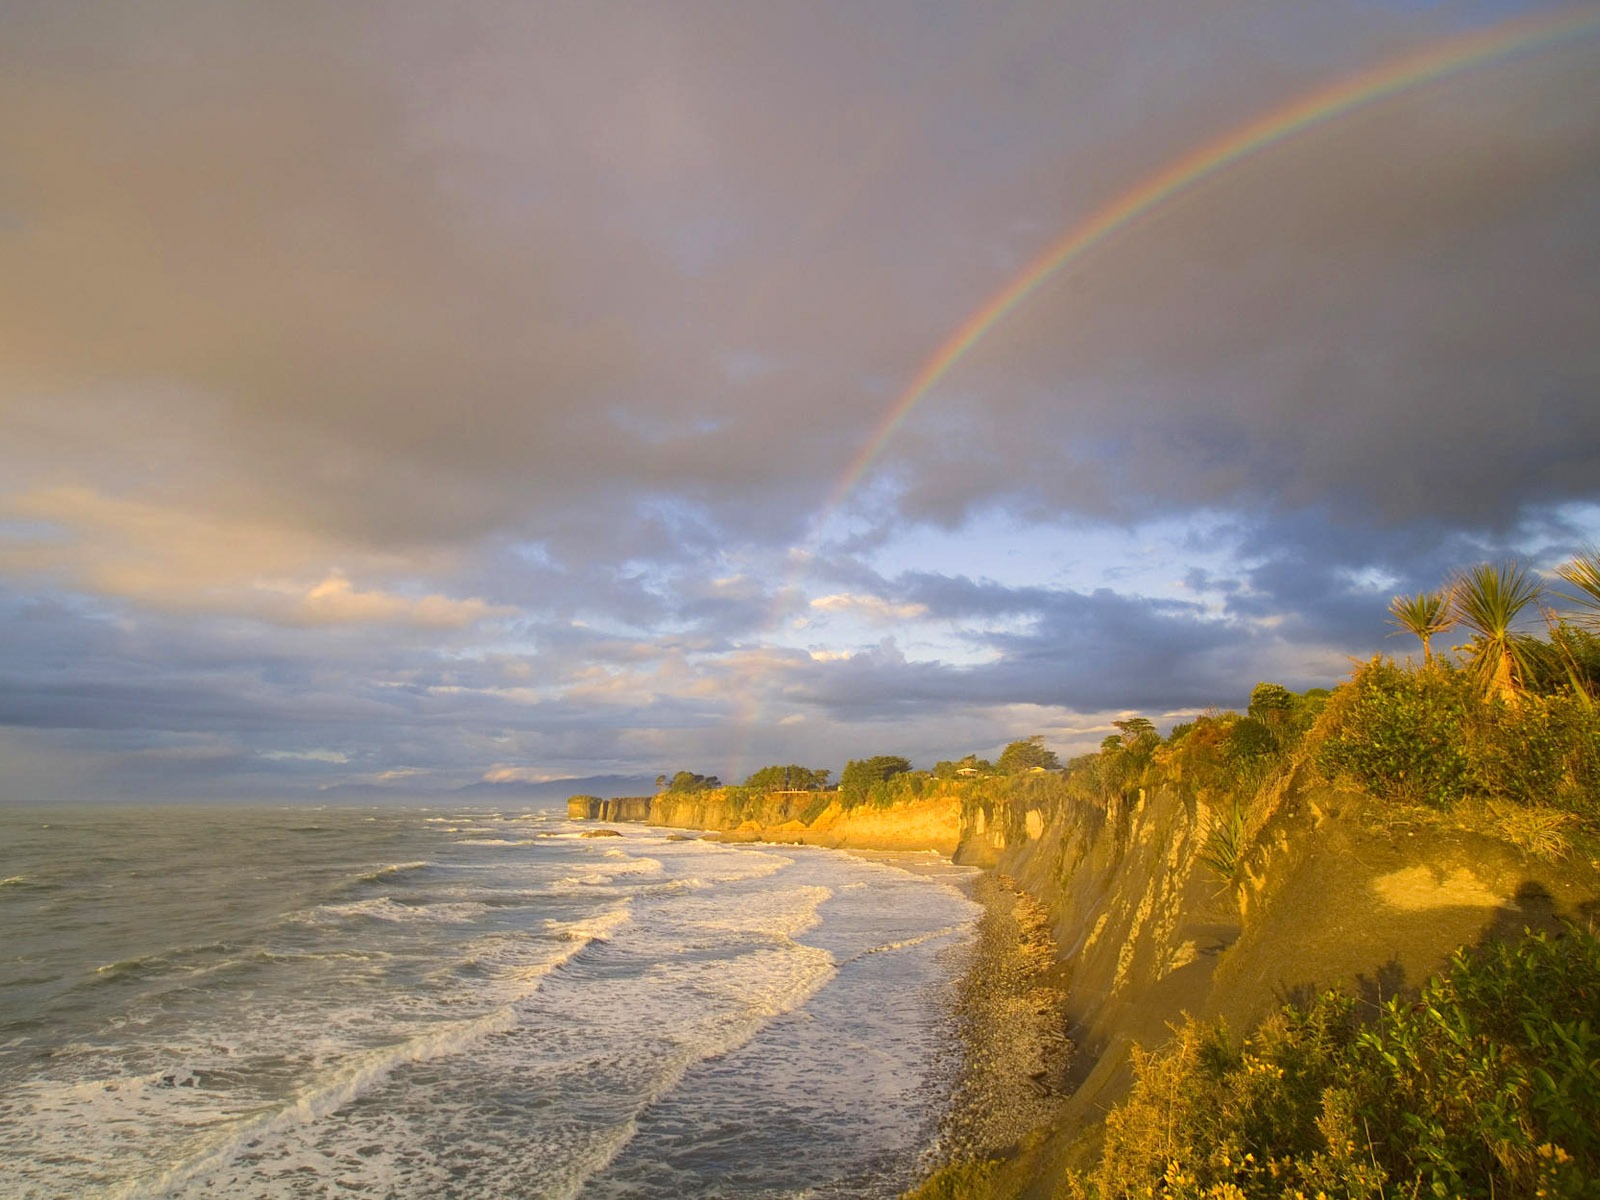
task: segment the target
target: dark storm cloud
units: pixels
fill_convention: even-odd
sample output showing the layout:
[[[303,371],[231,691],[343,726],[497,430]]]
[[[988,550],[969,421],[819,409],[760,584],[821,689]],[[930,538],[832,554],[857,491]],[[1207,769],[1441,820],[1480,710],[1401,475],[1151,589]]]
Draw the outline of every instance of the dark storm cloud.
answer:
[[[941,575],[923,572],[910,572],[896,578],[892,586],[897,598],[927,606],[930,616],[960,619],[1035,614],[1046,610],[1059,600],[1060,594],[1045,588],[1009,587],[987,580],[974,581],[965,577]]]
[[[924,442],[911,433],[900,465],[909,481],[904,512],[949,521],[969,505],[1007,496],[1018,510],[1148,515],[1196,504],[1287,511],[1315,506],[1367,524],[1441,523],[1456,529],[1509,528],[1536,507],[1591,496],[1600,473],[1600,340],[1595,337],[1593,297],[1600,282],[1600,82],[1594,45],[1571,46],[1542,64],[1510,63],[1452,78],[1285,143],[1173,204],[1056,280],[989,338],[927,403]],[[983,397],[983,418],[963,406],[962,392]]]

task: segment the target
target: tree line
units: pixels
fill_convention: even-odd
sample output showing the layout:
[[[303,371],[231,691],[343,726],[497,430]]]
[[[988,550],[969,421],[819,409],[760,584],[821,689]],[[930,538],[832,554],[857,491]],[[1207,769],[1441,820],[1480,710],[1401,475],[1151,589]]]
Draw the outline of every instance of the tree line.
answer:
[[[1062,766],[1055,752],[1045,747],[1043,735],[1037,734],[1009,743],[995,762],[970,754],[961,759],[937,762],[931,772],[933,777],[943,779],[1013,775],[1026,772],[1058,770]],[[847,798],[862,798],[876,786],[914,771],[910,759],[897,755],[881,755],[847,761],[835,788]],[[811,768],[796,764],[762,766],[736,787],[758,792],[829,791],[832,772],[829,768]],[[662,774],[655,779],[658,790],[671,794],[693,793],[718,789],[725,786],[718,777],[684,770],[671,775]]]

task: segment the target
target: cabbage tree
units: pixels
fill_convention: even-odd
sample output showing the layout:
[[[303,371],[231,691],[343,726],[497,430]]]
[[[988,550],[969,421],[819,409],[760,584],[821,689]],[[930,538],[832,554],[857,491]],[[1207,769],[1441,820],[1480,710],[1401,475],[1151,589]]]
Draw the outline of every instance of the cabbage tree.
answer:
[[[1412,633],[1421,640],[1425,665],[1431,664],[1430,637],[1453,627],[1456,619],[1450,610],[1446,595],[1441,591],[1429,591],[1410,596],[1395,596],[1390,603],[1391,623],[1401,630]]]
[[[1568,562],[1556,568],[1557,574],[1567,583],[1576,589],[1576,594],[1566,594],[1565,598],[1578,604],[1586,611],[1573,617],[1575,623],[1594,628],[1600,629],[1600,549],[1591,546]]]
[[[1522,566],[1510,561],[1501,565],[1481,564],[1460,574],[1451,586],[1450,604],[1457,621],[1474,635],[1468,647],[1469,666],[1487,695],[1514,706],[1532,667],[1533,640],[1512,630],[1520,614],[1540,598],[1541,586]]]

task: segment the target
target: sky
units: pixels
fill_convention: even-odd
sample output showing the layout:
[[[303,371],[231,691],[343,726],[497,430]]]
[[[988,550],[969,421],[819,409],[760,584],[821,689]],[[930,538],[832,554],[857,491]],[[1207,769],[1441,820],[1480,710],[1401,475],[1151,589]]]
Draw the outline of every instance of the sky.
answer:
[[[1064,756],[1095,747],[1116,718],[1142,713],[1164,728],[1210,707],[1243,708],[1256,681],[1329,687],[1371,654],[1412,652],[1385,623],[1390,596],[1436,586],[1462,566],[1513,556],[1543,572],[1600,537],[1600,9],[1494,2],[999,0],[271,3],[12,0],[0,8],[0,800],[316,797],[359,786],[438,796],[475,783],[692,770],[734,780],[770,762],[840,768],[848,758],[901,753],[921,767],[1038,733]],[[916,394],[940,349],[1075,228],[1200,149],[1317,93],[1477,35],[1555,26],[1568,31],[1400,86],[1207,170],[1051,272]]]

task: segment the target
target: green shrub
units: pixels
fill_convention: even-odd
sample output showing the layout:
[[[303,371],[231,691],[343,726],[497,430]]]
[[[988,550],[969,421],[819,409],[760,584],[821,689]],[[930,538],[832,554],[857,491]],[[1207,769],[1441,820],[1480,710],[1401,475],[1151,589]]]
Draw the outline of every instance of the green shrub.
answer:
[[[1600,816],[1597,798],[1600,788],[1600,721],[1594,708],[1569,692],[1547,697],[1525,696],[1517,706],[1490,705],[1469,730],[1474,787],[1481,796],[1524,804],[1549,804],[1592,817]]]
[[[1344,775],[1378,798],[1446,807],[1460,799],[1469,789],[1471,770],[1465,747],[1469,704],[1474,702],[1466,675],[1439,663],[1422,671],[1409,671],[1378,657],[1358,669],[1354,677],[1331,697],[1317,726],[1316,764],[1329,777]]]
[[[738,823],[750,817],[756,797],[750,790],[742,788],[726,788],[722,797],[729,820]]]
[[[1574,929],[1559,937],[1539,935],[1455,955],[1443,975],[1430,981],[1415,1000],[1392,998],[1368,1027],[1358,1022],[1356,1000],[1332,991],[1305,1007],[1287,1006],[1237,1047],[1222,1026],[1188,1021],[1161,1052],[1134,1051],[1135,1085],[1127,1101],[1109,1116],[1102,1163],[1091,1175],[1070,1178],[1066,1192],[1078,1196],[1257,1197],[1600,1197],[1600,1034],[1594,1020],[1600,989],[1600,938]]]
[[[802,823],[809,825],[817,820],[833,801],[836,797],[834,793],[822,792],[809,799],[807,804],[800,816]]]
[[[881,806],[892,802],[893,791],[885,786],[893,777],[907,773],[911,768],[910,761],[901,756],[888,755],[848,761],[840,776],[839,786],[840,800],[844,807],[851,808],[868,801]]]
[[[905,1200],[986,1200],[993,1195],[992,1186],[1000,1163],[992,1160],[956,1162],[943,1167],[918,1188],[906,1195]]]
[[[1525,693],[1513,704],[1481,698],[1467,674],[1441,662],[1420,670],[1410,670],[1383,659],[1373,659],[1331,697],[1315,730],[1316,762],[1325,775],[1346,777],[1378,798],[1446,808],[1467,797],[1526,805],[1552,806],[1600,820],[1600,712],[1586,697],[1565,690],[1549,696]]]

